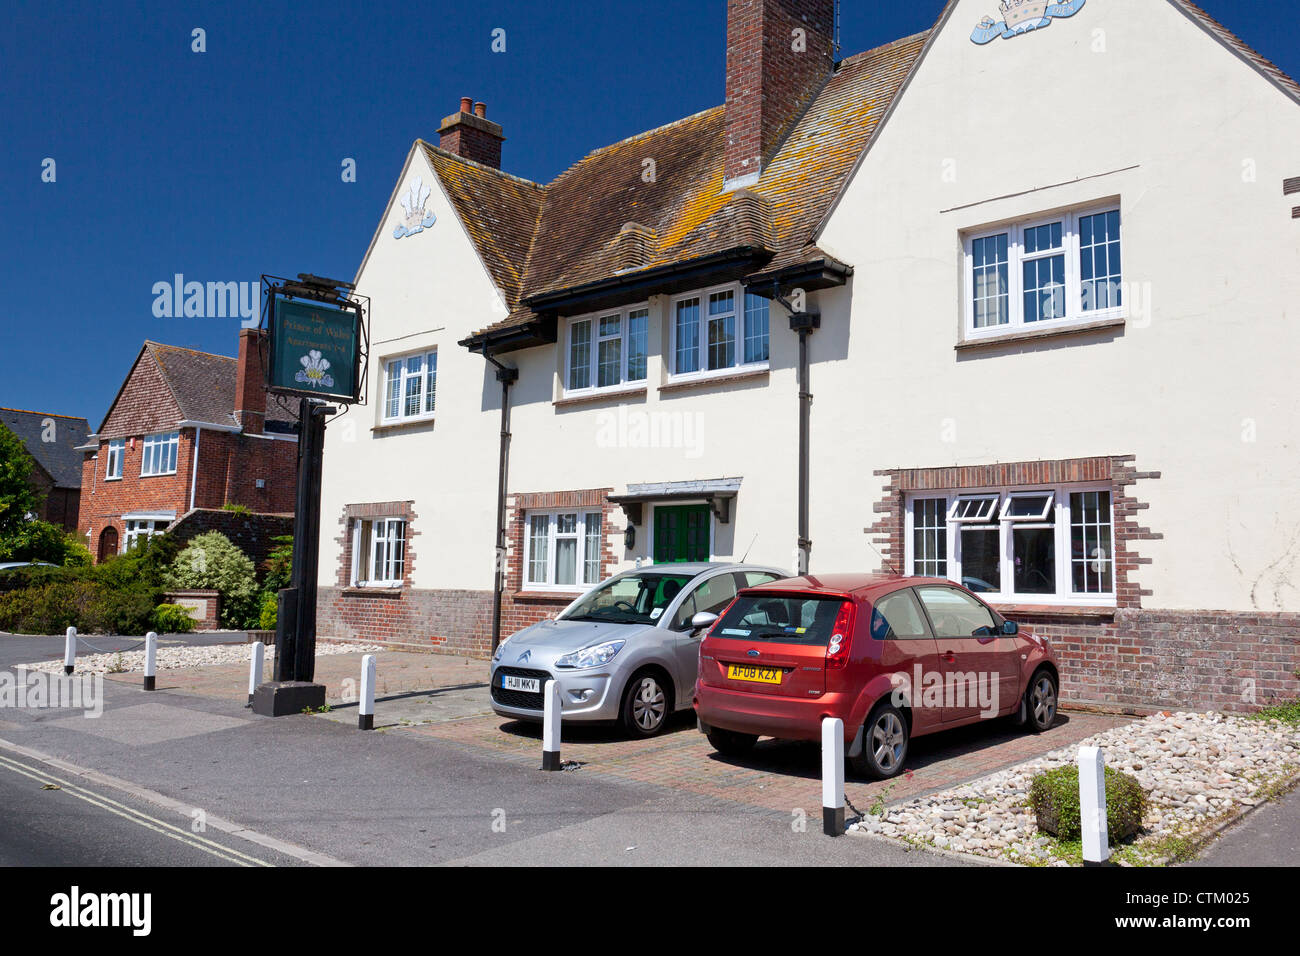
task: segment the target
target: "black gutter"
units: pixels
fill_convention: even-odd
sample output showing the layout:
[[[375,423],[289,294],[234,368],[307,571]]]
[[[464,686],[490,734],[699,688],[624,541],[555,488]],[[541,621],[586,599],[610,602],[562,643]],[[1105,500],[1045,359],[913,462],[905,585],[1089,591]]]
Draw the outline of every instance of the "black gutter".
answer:
[[[810,415],[813,397],[810,380],[809,336],[820,327],[820,312],[797,312],[789,301],[780,295],[779,285],[774,282],[771,291],[771,300],[778,302],[790,312],[789,327],[799,335],[799,359],[798,394],[799,408],[797,522],[797,544],[798,566],[795,573],[802,575],[809,573],[812,542],[810,537]]]
[[[504,366],[486,349],[483,354],[486,360],[496,366],[496,378],[502,384],[496,529],[495,561],[491,651],[494,656],[501,639],[501,608],[504,589],[506,558],[505,512],[508,476],[508,462],[510,438],[510,388],[519,378],[518,368]]]

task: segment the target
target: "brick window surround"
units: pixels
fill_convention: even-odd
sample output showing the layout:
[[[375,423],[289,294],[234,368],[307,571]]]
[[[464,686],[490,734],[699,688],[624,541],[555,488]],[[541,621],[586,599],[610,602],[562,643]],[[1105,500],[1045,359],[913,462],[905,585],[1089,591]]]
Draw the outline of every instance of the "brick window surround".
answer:
[[[1135,455],[1123,455],[1047,461],[1010,462],[986,465],[880,470],[874,474],[888,479],[882,498],[873,507],[878,517],[874,525],[865,529],[881,558],[881,570],[905,573],[905,509],[908,496],[927,491],[1085,483],[1110,482],[1114,520],[1116,607],[1120,609],[1139,609],[1143,597],[1151,596],[1151,591],[1141,589],[1135,578],[1139,565],[1150,564],[1151,559],[1139,556],[1134,546],[1141,540],[1158,540],[1164,536],[1138,524],[1137,513],[1150,507],[1132,494],[1137,481],[1160,479],[1160,472],[1140,472],[1134,467]],[[1081,613],[1096,613],[1096,609],[1069,609]]]
[[[508,500],[506,591],[512,592],[515,599],[553,601],[565,604],[587,588],[575,588],[572,592],[526,591],[523,586],[523,566],[525,523],[525,513],[535,510],[560,510],[564,509],[600,511],[602,519],[602,537],[600,557],[600,579],[606,578],[617,561],[614,544],[615,534],[611,526],[611,517],[615,507],[607,499],[613,488],[590,489],[534,493],[514,493]]]
[[[353,552],[354,530],[357,521],[378,518],[400,518],[406,521],[404,551],[403,588],[410,587],[416,555],[414,539],[419,534],[415,521],[417,516],[413,509],[414,501],[377,502],[345,505],[339,521],[341,533],[335,540],[339,547],[340,558],[336,581],[340,588],[370,594],[395,593],[400,589],[372,588],[352,588],[351,583]]]

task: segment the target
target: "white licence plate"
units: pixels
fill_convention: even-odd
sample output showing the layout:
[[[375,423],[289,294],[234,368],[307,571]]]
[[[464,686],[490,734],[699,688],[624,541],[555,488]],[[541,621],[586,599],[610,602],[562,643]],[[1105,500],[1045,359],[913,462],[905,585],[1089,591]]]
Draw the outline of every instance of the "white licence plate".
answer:
[[[502,675],[502,685],[503,689],[522,692],[537,693],[541,691],[540,679],[536,678],[528,678],[511,675]]]

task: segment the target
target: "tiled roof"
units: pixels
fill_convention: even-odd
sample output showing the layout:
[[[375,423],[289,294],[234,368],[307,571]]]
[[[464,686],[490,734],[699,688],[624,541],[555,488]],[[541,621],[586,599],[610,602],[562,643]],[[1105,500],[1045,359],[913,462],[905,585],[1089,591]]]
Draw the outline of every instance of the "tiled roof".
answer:
[[[508,329],[537,318],[524,299],[689,261],[743,246],[763,249],[774,267],[826,258],[811,242],[817,225],[911,68],[928,34],[920,34],[844,60],[815,98],[755,184],[749,189],[724,191],[725,107],[716,107],[592,152],[543,188],[424,144],[425,149],[493,277],[509,298],[510,315],[482,331]]]
[[[75,449],[85,441],[90,431],[87,419],[40,412],[0,408],[0,419],[25,445],[29,453],[54,480],[56,488],[79,488],[81,483],[83,455]],[[52,430],[45,424],[48,419],[54,421]],[[52,441],[45,440],[48,435]]]
[[[234,358],[154,342],[146,340],[145,351],[153,357],[177,403],[183,420],[222,425],[239,425],[235,413],[235,398],[238,360]],[[266,421],[295,421],[294,415],[281,407],[273,400],[267,400]]]

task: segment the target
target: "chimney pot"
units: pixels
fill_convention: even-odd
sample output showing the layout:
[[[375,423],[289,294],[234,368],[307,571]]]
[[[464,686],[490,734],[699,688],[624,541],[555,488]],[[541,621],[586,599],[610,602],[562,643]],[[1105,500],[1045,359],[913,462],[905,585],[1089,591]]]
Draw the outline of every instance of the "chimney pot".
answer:
[[[483,102],[476,102],[474,105],[474,114],[481,118],[486,118],[486,104]]]
[[[465,113],[471,113],[473,109],[473,102],[471,97],[462,97],[460,103],[460,112]]]

